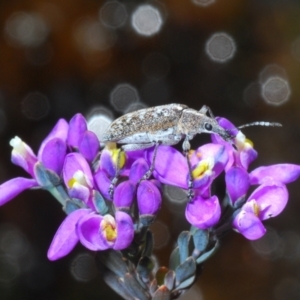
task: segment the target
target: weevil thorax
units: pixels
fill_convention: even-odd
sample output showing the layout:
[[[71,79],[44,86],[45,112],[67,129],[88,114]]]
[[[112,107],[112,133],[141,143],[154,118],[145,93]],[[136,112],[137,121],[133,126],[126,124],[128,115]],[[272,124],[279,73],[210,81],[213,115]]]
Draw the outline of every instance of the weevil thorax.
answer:
[[[218,124],[218,122],[213,118],[199,112],[193,109],[188,108],[183,111],[181,118],[178,125],[178,130],[192,138],[194,135],[202,133],[212,133],[220,135],[224,140],[228,141],[232,139],[232,135]]]

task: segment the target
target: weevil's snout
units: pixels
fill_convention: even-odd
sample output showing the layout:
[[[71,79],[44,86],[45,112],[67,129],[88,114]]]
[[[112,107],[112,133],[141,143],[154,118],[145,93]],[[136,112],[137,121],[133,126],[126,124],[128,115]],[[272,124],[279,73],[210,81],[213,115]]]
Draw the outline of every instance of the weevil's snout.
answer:
[[[214,129],[214,132],[219,135],[222,139],[228,142],[232,142],[235,137],[235,134],[233,134],[232,130],[229,130],[222,127],[218,124],[217,123]]]
[[[232,133],[228,130],[223,129],[223,130],[219,132],[219,134],[224,140],[228,142],[232,141],[235,137]]]

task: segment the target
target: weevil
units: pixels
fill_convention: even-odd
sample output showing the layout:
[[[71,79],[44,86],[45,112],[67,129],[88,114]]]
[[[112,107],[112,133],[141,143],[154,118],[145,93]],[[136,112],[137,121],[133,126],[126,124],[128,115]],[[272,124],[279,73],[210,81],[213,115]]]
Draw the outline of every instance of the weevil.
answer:
[[[207,133],[212,133],[217,134],[222,137],[225,141],[231,141],[234,137],[230,132],[220,126],[216,120],[210,108],[205,105],[198,111],[194,110],[183,104],[168,104],[159,106],[147,108],[128,113],[113,121],[104,134],[101,142],[115,142],[122,145],[122,149],[126,151],[130,151],[149,148],[155,146],[153,158],[151,165],[148,171],[141,180],[148,179],[151,175],[154,169],[156,155],[158,146],[162,144],[167,145],[174,145],[183,140],[182,148],[187,160],[187,164],[189,169],[188,192],[188,198],[193,199],[193,183],[190,162],[188,158],[188,152],[190,149],[190,141],[196,134]],[[262,122],[255,122],[241,126],[244,127],[256,125],[267,126],[278,126],[278,123]],[[113,181],[110,190],[111,197],[119,174],[119,169]]]

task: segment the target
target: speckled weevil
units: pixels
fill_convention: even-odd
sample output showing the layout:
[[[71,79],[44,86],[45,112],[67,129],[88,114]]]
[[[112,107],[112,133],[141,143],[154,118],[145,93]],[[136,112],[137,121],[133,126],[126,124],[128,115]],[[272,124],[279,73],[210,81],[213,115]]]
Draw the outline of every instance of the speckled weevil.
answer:
[[[196,134],[207,133],[212,133],[217,134],[222,137],[225,141],[231,141],[234,137],[226,130],[220,126],[214,117],[212,112],[208,106],[204,105],[199,111],[189,108],[185,105],[181,104],[168,104],[165,105],[147,108],[135,111],[124,115],[112,122],[102,138],[102,142],[115,142],[122,145],[123,150],[128,151],[144,149],[155,146],[154,155],[150,167],[148,171],[141,180],[148,179],[151,175],[154,169],[155,160],[158,146],[161,144],[168,145],[174,145],[183,139],[183,151],[187,159],[187,163],[189,168],[189,178],[188,185],[189,191],[188,196],[190,200],[193,196],[193,183],[190,163],[187,157],[190,149],[190,141]],[[269,126],[282,126],[278,123],[262,122],[254,122],[240,127],[240,128],[254,125]],[[110,188],[111,197],[119,174],[118,170]]]

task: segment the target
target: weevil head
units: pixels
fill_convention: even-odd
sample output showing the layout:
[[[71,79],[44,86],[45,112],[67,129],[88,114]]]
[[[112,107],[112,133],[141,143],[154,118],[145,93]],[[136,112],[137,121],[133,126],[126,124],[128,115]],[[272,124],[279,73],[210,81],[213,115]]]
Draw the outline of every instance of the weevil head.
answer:
[[[216,134],[220,136],[226,141],[230,141],[235,137],[230,132],[219,125],[216,119],[207,116],[200,118],[202,119],[201,121],[199,133],[203,132],[207,133]]]

